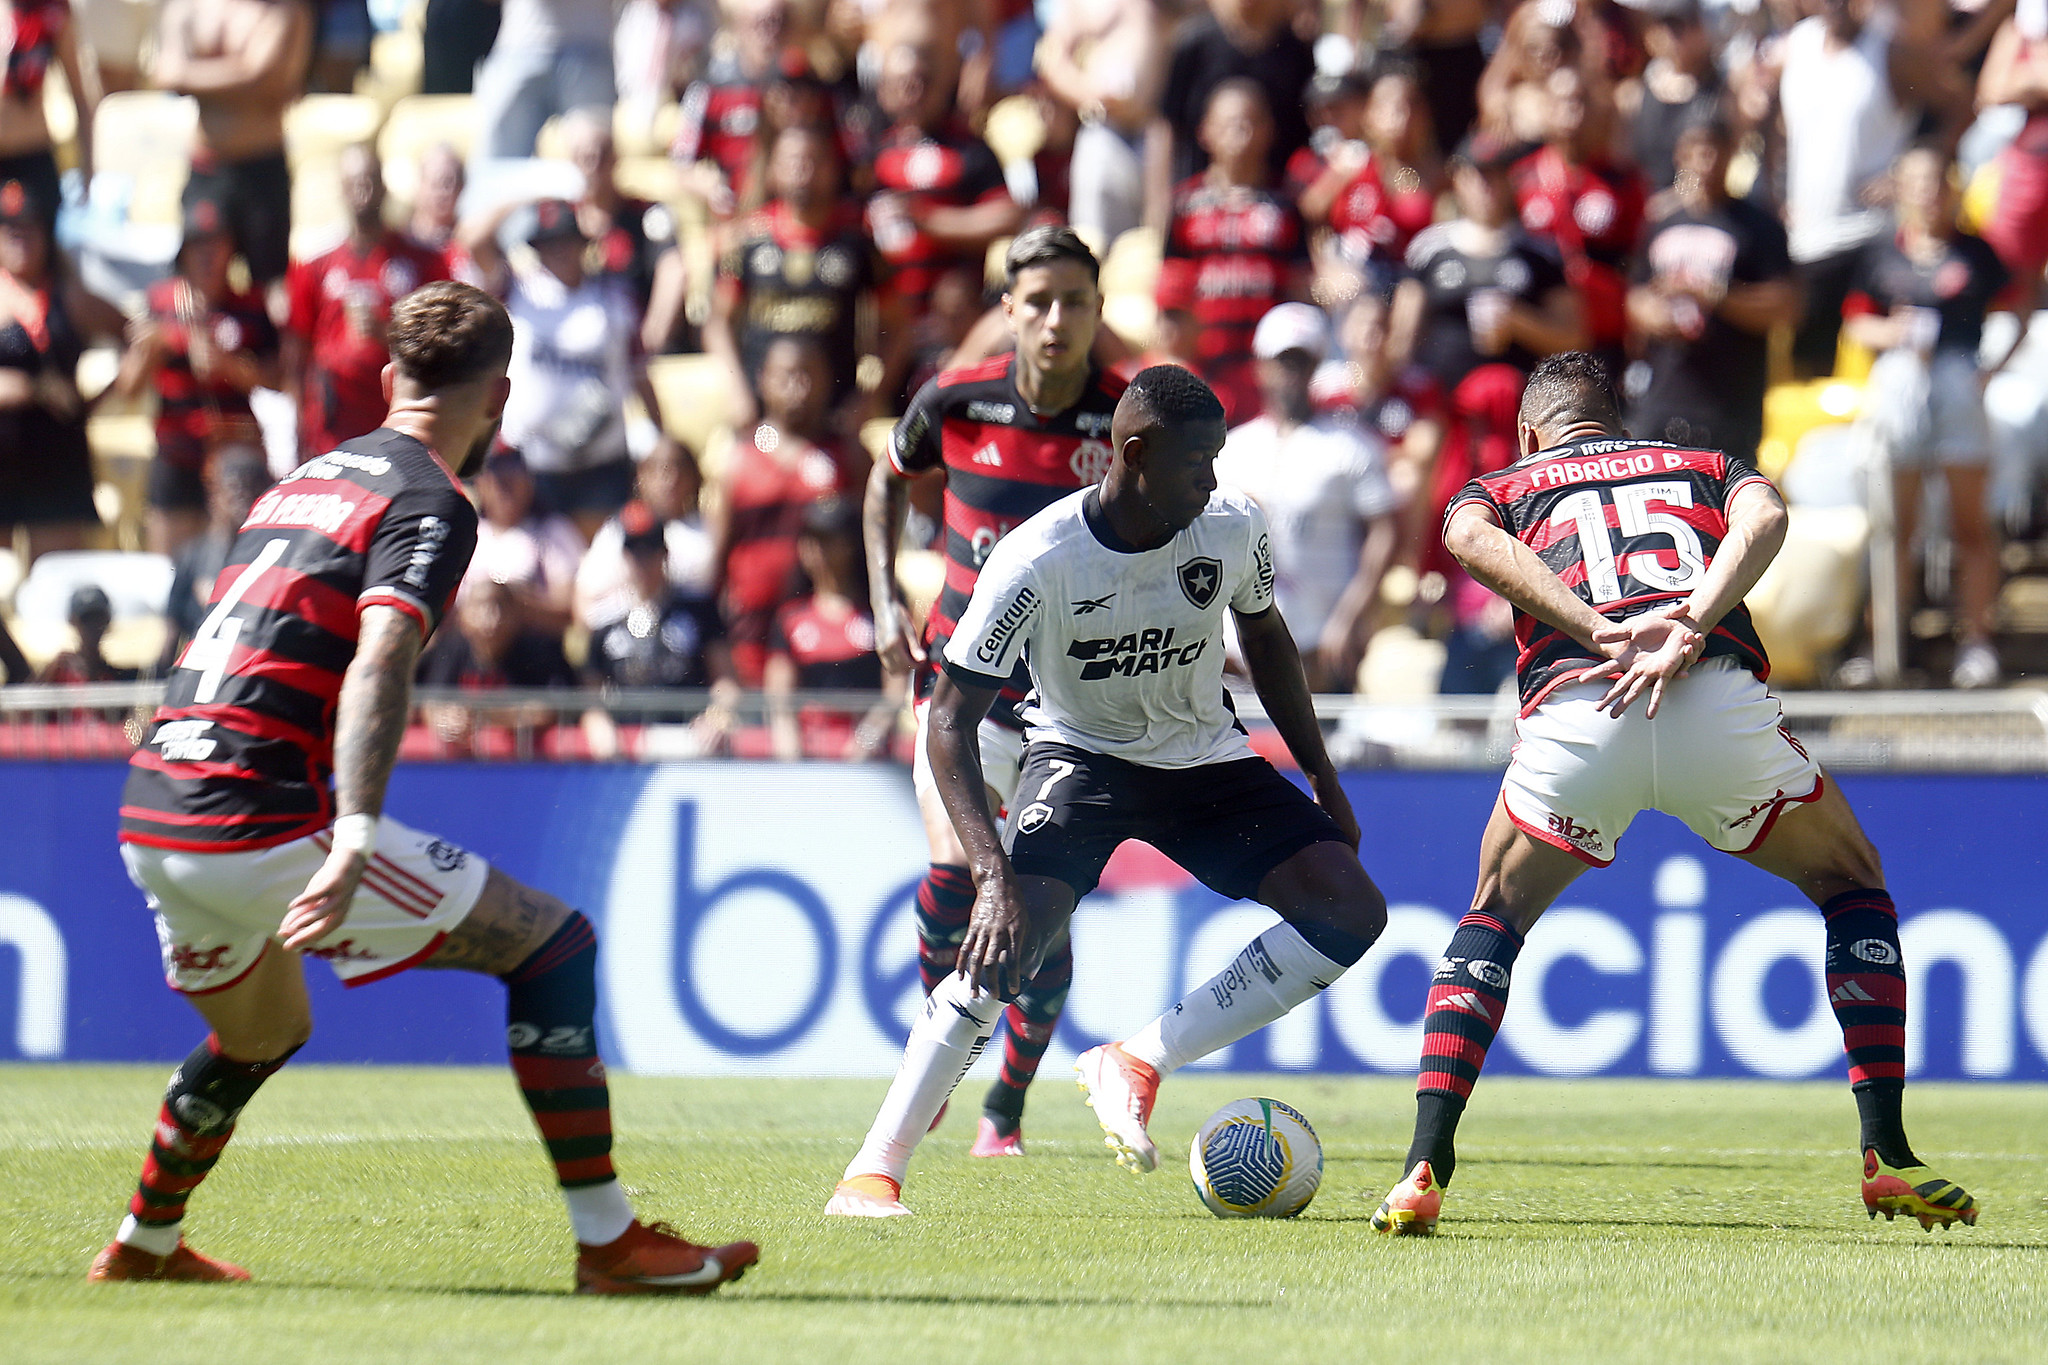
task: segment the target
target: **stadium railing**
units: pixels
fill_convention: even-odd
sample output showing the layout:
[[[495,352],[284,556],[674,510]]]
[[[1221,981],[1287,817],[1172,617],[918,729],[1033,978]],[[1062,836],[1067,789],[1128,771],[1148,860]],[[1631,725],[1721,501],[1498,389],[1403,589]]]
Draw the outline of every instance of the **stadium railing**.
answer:
[[[720,697],[702,689],[478,691],[422,688],[401,756],[408,761],[658,761],[719,757],[759,759],[774,757],[770,716],[786,704],[810,760],[845,758],[855,721],[874,705],[874,693],[802,692],[784,702],[753,691]],[[1786,729],[1822,763],[1839,770],[2048,772],[2048,690],[2014,689],[2005,691],[1789,692],[1782,697]],[[1439,697],[1393,703],[1327,694],[1315,700],[1334,760],[1344,768],[1479,769],[1504,766],[1513,740],[1515,703],[1507,696]],[[126,758],[163,691],[161,682],[0,687],[0,761]],[[1258,750],[1285,765],[1287,755],[1254,696],[1242,692],[1232,699]],[[908,761],[912,728],[907,709],[875,757]]]

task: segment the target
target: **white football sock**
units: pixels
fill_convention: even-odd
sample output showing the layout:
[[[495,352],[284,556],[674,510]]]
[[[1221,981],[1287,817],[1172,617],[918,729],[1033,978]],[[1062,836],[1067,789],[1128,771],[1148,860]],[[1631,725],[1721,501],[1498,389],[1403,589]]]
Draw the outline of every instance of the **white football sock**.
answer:
[[[861,1149],[846,1170],[846,1177],[880,1173],[902,1184],[914,1150],[991,1035],[1003,1011],[1003,1002],[990,992],[971,988],[964,976],[952,974],[935,988],[909,1035],[904,1058]]]
[[[1324,990],[1348,969],[1313,949],[1293,926],[1283,922],[1254,939],[1224,970],[1120,1045],[1127,1054],[1150,1065],[1161,1077],[1247,1036]]]
[[[157,1256],[168,1256],[177,1249],[181,1236],[181,1222],[165,1224],[141,1224],[133,1214],[125,1215],[117,1234],[117,1241]]]
[[[587,1246],[605,1246],[622,1236],[634,1220],[634,1212],[619,1182],[613,1179],[600,1184],[562,1189],[576,1241]]]

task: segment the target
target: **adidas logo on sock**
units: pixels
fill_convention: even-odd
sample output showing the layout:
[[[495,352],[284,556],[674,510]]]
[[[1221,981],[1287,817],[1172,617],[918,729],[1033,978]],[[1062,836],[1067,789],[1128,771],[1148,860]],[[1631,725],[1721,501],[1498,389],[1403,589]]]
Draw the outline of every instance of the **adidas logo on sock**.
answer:
[[[1831,994],[1831,1000],[1836,1003],[1874,1003],[1875,998],[1854,981],[1846,981]]]
[[[1437,1003],[1437,1007],[1457,1010],[1476,1014],[1492,1023],[1492,1017],[1485,1000],[1474,992],[1467,991],[1444,996]]]

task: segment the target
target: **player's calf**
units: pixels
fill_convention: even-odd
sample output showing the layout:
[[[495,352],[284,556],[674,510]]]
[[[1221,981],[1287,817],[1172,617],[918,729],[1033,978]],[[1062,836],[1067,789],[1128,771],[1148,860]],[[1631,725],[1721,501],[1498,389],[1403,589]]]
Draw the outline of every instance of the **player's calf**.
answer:
[[[964,939],[975,896],[974,882],[967,867],[933,862],[918,886],[914,903],[920,976],[925,995],[929,995],[942,979],[954,970],[960,944]]]
[[[1071,987],[1073,963],[1070,941],[1063,938],[1005,1011],[1005,1033],[1002,1069],[985,1097],[982,1118],[971,1154],[978,1156],[1022,1156],[1021,1124],[1026,1094],[1051,1043]]]

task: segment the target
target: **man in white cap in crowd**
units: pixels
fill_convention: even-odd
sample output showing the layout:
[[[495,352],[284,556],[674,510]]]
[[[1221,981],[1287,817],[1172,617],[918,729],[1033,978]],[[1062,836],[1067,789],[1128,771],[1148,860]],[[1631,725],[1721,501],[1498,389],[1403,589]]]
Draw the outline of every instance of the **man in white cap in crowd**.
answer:
[[[1396,547],[1398,499],[1388,480],[1384,447],[1377,435],[1340,416],[1315,414],[1310,397],[1310,377],[1331,352],[1331,335],[1326,315],[1312,304],[1293,302],[1277,305],[1262,318],[1252,339],[1263,414],[1231,430],[1215,466],[1219,484],[1240,489],[1259,503],[1270,525],[1278,605],[1293,634],[1313,690],[1351,692],[1373,627],[1381,580]]]

